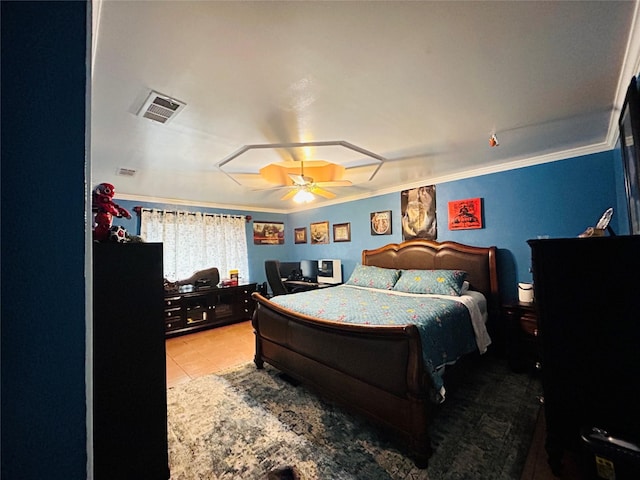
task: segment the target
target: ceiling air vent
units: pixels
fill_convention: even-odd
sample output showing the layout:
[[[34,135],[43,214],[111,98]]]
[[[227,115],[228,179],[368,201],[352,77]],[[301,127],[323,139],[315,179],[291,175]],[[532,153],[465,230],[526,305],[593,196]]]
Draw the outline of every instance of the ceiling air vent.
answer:
[[[118,170],[118,175],[132,177],[138,172],[134,169],[124,167],[120,167]]]
[[[186,106],[186,104],[162,94],[152,91],[139,111],[137,115],[163,124],[167,123],[171,119]]]

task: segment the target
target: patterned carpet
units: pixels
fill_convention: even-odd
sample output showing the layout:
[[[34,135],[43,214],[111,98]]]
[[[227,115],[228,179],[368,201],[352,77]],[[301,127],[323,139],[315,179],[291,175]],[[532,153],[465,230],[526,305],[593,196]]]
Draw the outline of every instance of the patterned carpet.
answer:
[[[417,469],[400,447],[386,440],[386,436],[363,419],[347,414],[339,408],[284,380],[278,371],[268,365],[259,372],[252,363],[222,374],[205,376],[168,390],[169,451],[172,480],[215,479],[263,480],[269,470],[292,465],[301,480],[379,479],[478,480],[519,480],[526,457],[539,409],[535,396],[541,390],[538,381],[527,374],[514,374],[499,360],[485,354],[468,370],[453,370],[447,382],[448,389],[447,400],[439,408],[431,429],[431,436],[435,451],[426,470]]]

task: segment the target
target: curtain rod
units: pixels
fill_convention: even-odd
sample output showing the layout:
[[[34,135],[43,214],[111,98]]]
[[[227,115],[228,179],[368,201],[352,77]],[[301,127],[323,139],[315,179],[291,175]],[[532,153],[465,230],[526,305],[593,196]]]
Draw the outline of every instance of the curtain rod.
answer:
[[[174,210],[156,209],[139,206],[135,206],[133,209],[139,217],[143,210],[148,211],[161,210],[166,213],[171,213],[175,214],[182,213],[190,215],[194,215],[200,213],[203,215],[208,215],[212,216],[219,215],[223,217],[238,218],[244,218],[248,223],[253,217],[249,215],[240,215],[222,214],[199,212],[182,211]]]

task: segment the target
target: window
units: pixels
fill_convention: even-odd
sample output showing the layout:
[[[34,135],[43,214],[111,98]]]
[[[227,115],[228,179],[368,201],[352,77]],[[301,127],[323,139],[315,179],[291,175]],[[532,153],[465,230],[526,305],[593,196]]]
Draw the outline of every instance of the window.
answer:
[[[246,235],[246,220],[244,216],[234,216],[218,214],[208,214],[199,212],[169,211],[150,209],[141,209],[141,237],[147,242],[163,242],[164,258],[164,276],[171,282],[189,277],[196,271],[213,267],[218,268],[223,279],[231,269],[238,269],[243,276],[248,276],[248,259]]]

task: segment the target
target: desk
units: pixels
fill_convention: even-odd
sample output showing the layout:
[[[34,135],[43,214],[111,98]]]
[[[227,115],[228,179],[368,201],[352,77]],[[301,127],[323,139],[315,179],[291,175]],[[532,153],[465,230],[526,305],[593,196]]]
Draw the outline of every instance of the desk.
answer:
[[[286,280],[283,282],[288,289],[297,290],[297,291],[310,290],[329,287],[335,286],[332,284],[312,282],[293,280]]]

